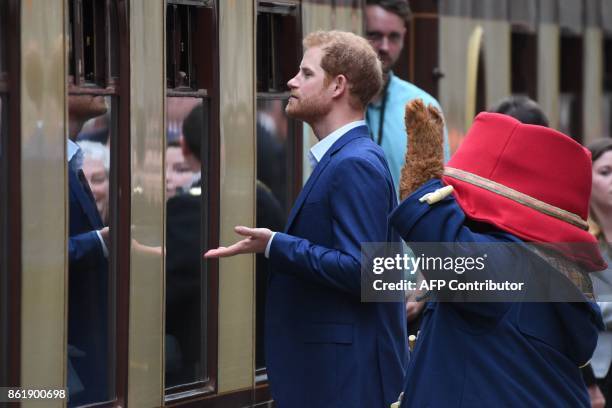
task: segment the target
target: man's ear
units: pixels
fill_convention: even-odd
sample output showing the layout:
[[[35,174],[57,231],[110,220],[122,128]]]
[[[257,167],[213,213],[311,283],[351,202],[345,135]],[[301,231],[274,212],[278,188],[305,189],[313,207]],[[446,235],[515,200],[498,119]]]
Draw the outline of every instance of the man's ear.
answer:
[[[332,81],[331,85],[333,94],[332,95],[333,98],[339,97],[348,91],[348,84],[347,79],[344,75],[340,74],[335,77]]]

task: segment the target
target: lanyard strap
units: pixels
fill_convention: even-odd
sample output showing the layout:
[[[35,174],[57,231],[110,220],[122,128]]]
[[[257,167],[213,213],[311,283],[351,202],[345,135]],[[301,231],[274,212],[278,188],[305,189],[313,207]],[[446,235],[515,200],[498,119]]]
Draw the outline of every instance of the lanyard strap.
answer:
[[[391,79],[389,76],[389,80],[384,85],[382,94],[383,94],[381,106],[381,111],[379,119],[379,123],[377,139],[375,141],[372,132],[370,132],[370,137],[380,146],[382,142],[384,134],[384,120],[386,108],[387,99],[388,95],[388,87]],[[366,115],[368,119],[368,123],[370,123],[369,114]]]

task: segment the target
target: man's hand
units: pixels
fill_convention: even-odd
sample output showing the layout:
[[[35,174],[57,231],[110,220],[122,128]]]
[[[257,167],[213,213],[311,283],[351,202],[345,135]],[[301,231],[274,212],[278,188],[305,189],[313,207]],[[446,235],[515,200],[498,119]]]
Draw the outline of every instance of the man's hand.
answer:
[[[233,256],[238,254],[251,253],[263,253],[272,235],[272,231],[266,228],[250,228],[242,226],[236,226],[234,229],[237,234],[248,237],[228,247],[221,247],[207,251],[204,255],[205,258],[213,258]]]
[[[99,231],[100,234],[103,240],[106,247],[110,252],[110,234],[109,227],[105,227],[100,230]]]
[[[588,387],[588,391],[591,403],[592,408],[604,408],[605,406],[605,399],[600,389],[597,384],[594,384]]]

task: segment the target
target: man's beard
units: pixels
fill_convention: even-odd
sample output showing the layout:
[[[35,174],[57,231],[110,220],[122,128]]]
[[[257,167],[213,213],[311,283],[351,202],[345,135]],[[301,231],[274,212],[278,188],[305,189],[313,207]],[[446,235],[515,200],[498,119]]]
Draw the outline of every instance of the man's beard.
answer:
[[[330,101],[326,101],[318,95],[317,96],[304,99],[295,99],[287,104],[285,111],[289,117],[301,120],[308,123],[326,115],[331,109]]]
[[[383,74],[388,74],[391,70],[392,68],[395,63],[388,54],[383,54],[379,53],[379,59],[381,62]]]

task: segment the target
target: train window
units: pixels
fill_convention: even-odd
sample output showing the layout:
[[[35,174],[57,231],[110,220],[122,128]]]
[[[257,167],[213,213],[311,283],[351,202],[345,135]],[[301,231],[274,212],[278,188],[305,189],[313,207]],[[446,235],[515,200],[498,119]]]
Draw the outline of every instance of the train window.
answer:
[[[69,2],[70,24],[69,72],[72,84],[81,85],[85,83],[101,85],[102,86],[112,84],[118,75],[118,62],[117,31],[116,6],[115,1],[87,0],[73,1]]]
[[[173,89],[191,89],[195,90],[212,88],[213,69],[214,65],[209,57],[214,54],[213,49],[215,34],[211,29],[213,25],[215,10],[211,1],[185,1],[169,0],[167,5],[166,22],[166,57],[167,87]]]
[[[277,3],[273,1],[259,1],[257,17],[257,92],[283,92],[288,91],[287,83],[295,74],[301,55],[301,40],[299,36],[299,24],[298,13],[299,9],[297,4],[291,4],[285,1]]]
[[[116,235],[118,195],[117,172],[117,148],[119,144],[117,120],[121,99],[116,84],[118,69],[118,23],[117,8],[114,0],[71,0],[69,4],[70,20],[68,90],[68,136],[67,140],[69,223],[68,348],[67,379],[70,407],[110,401],[117,397],[117,314],[127,314],[126,310],[117,311]]]
[[[204,381],[208,378],[207,367],[207,346],[208,276],[202,254],[207,245],[208,235],[206,184],[201,176],[208,174],[207,152],[210,135],[209,126],[209,100],[193,97],[167,97],[167,112],[168,124],[166,158],[166,332],[165,340],[166,348],[166,387],[173,391],[180,391],[179,386]]]
[[[511,36],[511,93],[514,95],[525,95],[535,100],[537,91],[537,38],[534,33],[518,31],[514,27]]]
[[[560,81],[559,112],[559,130],[580,142],[582,141],[582,99],[583,77],[583,48],[581,36],[564,35],[561,36],[560,45]]]
[[[110,179],[112,160],[109,147],[114,139],[112,116],[117,109],[112,97],[93,94],[70,94],[68,98],[69,138],[67,142],[69,193],[69,283],[68,332],[68,383],[70,399],[73,403],[84,404],[111,400],[114,372],[114,316],[111,312],[114,308],[114,275],[109,267],[111,258],[110,229],[114,227],[110,217],[112,203]]]
[[[288,96],[287,82],[297,73],[301,55],[301,33],[299,27],[299,6],[287,2],[260,1],[258,5],[257,22],[256,64],[257,68],[257,176],[256,199],[256,225],[278,231],[282,231],[291,207],[301,187],[301,158],[302,128],[297,122],[287,117],[284,110]],[[267,278],[267,259],[259,253],[256,258],[256,375],[258,381],[266,380],[264,346],[264,321]]]
[[[218,107],[215,83],[217,60],[217,11],[215,2],[199,0],[168,0],[166,9],[167,127],[167,144],[165,158],[166,182],[166,301],[165,370],[166,402],[213,391],[216,374],[217,307],[216,302],[216,263],[203,261],[204,248],[215,246],[218,241],[217,213],[218,209],[218,126],[213,118]]]

